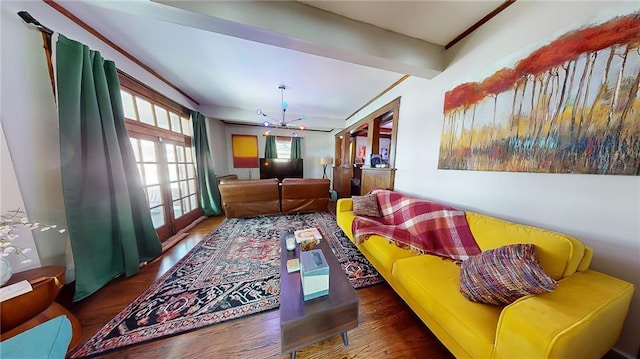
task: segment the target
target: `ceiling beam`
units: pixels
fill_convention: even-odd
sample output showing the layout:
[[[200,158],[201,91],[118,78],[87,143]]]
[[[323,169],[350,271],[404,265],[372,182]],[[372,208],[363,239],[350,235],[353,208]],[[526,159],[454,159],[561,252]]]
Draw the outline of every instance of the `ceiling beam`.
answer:
[[[230,1],[218,2],[158,0],[154,2],[185,11],[178,13],[165,11],[165,16],[171,16],[171,21],[192,27],[311,54],[423,78],[431,79],[445,69],[444,47],[357,21],[295,1]]]

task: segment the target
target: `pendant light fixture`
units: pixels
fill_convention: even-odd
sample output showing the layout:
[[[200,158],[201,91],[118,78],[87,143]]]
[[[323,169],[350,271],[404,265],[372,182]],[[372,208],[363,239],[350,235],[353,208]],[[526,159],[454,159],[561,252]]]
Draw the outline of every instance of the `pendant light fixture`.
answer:
[[[303,115],[299,118],[292,120],[286,121],[286,113],[288,106],[287,102],[284,101],[284,91],[287,87],[285,85],[281,85],[277,88],[281,90],[281,102],[282,116],[280,121],[276,120],[259,109],[257,110],[257,114],[265,117],[269,119],[264,121],[263,124],[266,127],[281,127],[286,128],[290,124],[295,122],[302,121],[306,120],[306,115]],[[297,126],[299,130],[304,130],[304,125],[299,125],[301,126]]]

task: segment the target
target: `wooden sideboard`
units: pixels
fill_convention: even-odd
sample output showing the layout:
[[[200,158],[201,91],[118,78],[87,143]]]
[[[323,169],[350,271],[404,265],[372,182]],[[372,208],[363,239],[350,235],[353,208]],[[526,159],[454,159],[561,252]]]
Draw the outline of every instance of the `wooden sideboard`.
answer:
[[[370,191],[375,188],[380,188],[384,189],[393,190],[394,186],[396,168],[370,168],[362,167],[361,188],[361,194],[364,195]]]

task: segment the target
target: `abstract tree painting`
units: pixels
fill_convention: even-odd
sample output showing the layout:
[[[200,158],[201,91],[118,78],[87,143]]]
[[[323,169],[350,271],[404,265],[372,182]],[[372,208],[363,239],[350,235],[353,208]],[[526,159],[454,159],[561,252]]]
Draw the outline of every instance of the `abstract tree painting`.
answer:
[[[626,175],[640,175],[640,12],[613,18],[606,22],[568,32],[536,50],[507,68],[502,68],[480,82],[466,82],[445,93],[444,103],[444,121],[440,147],[439,169]]]

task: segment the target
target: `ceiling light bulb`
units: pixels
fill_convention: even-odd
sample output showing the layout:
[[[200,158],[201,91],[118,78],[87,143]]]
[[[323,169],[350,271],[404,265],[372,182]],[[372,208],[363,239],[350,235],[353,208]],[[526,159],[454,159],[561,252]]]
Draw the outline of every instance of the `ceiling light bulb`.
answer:
[[[264,122],[263,123],[264,126],[269,127],[270,125],[270,123],[266,121]]]

